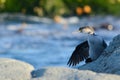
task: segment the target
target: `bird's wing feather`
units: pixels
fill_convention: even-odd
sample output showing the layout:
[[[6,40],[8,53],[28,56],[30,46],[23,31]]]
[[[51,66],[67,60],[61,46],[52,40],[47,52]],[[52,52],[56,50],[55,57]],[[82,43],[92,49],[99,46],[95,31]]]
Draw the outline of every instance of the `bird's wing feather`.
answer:
[[[70,66],[72,66],[70,65],[74,66],[79,63],[79,62],[84,60],[84,59],[88,58],[89,54],[89,48],[88,41],[84,41],[86,42],[81,43],[78,45],[77,46],[75,50],[73,52],[67,64]]]

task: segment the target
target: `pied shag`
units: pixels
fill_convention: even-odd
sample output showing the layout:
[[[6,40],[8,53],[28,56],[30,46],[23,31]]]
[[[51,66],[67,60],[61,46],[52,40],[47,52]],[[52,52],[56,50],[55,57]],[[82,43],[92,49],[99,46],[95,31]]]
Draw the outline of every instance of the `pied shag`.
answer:
[[[91,62],[95,60],[100,56],[103,51],[107,46],[106,42],[103,40],[103,38],[95,34],[94,31],[93,27],[87,26],[83,27],[81,27],[79,28],[79,32],[84,33],[85,33],[89,34],[87,40],[83,42],[78,45],[77,46],[75,50],[73,52],[67,64],[70,66],[74,66],[80,62],[85,60],[86,63]]]

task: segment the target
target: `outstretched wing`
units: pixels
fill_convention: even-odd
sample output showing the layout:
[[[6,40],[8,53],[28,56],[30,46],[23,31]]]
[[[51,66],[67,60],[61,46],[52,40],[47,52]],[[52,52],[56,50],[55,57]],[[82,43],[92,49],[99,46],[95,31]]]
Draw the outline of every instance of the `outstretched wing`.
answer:
[[[89,48],[88,41],[84,41],[86,42],[81,43],[78,45],[77,46],[75,50],[73,52],[67,64],[67,65],[71,66],[75,66],[77,64],[81,61],[82,61],[87,58],[88,58],[89,54]]]

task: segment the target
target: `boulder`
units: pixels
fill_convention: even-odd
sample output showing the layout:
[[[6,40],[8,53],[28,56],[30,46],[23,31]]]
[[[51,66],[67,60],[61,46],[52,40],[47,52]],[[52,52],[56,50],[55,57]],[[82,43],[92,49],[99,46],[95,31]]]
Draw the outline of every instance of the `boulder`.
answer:
[[[84,70],[80,70],[67,68],[59,67],[45,67],[47,68],[42,68],[38,70],[32,72],[32,77],[34,77],[30,80],[119,80],[120,78],[120,76],[116,75],[107,74],[101,73],[96,73],[92,71]]]
[[[105,49],[101,56],[95,61],[92,62],[79,67],[79,70],[90,70],[101,73],[105,73],[116,74],[120,75],[120,34],[114,38],[112,42],[110,42],[109,46]]]
[[[30,65],[30,64],[20,61],[12,59],[4,58],[0,58],[0,80],[30,80],[31,76],[31,71],[34,70],[33,66]]]

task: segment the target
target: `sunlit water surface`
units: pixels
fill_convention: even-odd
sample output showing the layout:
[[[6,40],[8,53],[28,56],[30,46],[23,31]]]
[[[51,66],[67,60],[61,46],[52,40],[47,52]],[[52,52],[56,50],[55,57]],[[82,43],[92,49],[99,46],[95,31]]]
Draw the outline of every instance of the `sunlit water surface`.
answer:
[[[100,29],[96,30],[96,33],[104,38],[108,45],[110,41],[111,41],[113,37],[120,33],[120,20],[119,18],[107,17],[103,18],[97,17],[99,18],[82,18],[78,24],[58,24],[53,22],[51,23],[31,23],[29,22],[25,24],[20,22],[12,21],[5,21],[0,23],[0,57],[11,58],[27,62],[31,64],[36,68],[44,67],[49,66],[63,66],[68,67],[66,64],[76,45],[80,43],[82,41],[86,40],[87,35],[85,35],[78,33],[71,33],[76,30],[81,26],[88,25],[100,25],[100,23],[104,22],[108,22],[112,24],[114,27],[115,28],[111,31],[109,31],[105,29]],[[25,26],[23,30],[21,32],[17,30],[17,29],[22,26]]]

